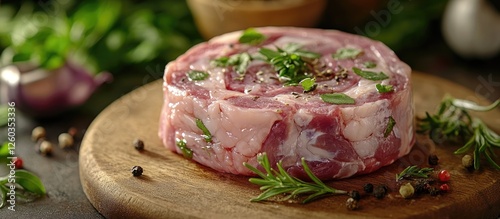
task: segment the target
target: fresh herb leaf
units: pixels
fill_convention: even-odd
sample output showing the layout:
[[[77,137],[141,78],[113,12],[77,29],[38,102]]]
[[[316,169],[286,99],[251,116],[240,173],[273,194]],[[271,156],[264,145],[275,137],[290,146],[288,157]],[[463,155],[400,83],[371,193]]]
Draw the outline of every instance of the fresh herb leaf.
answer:
[[[277,57],[281,56],[281,53],[277,51],[266,48],[260,48],[259,53],[263,55],[268,59],[266,60],[271,60]]]
[[[7,194],[11,186],[16,186],[16,197],[22,200],[28,201],[32,201],[37,198],[46,194],[46,190],[42,182],[37,176],[30,172],[26,170],[16,170],[15,177],[15,182],[12,182],[8,174],[4,177],[0,177],[0,193],[2,197],[2,201],[0,204],[0,208],[6,204]]]
[[[303,58],[312,59],[317,59],[321,57],[321,54],[313,52],[302,50],[298,50],[294,52],[296,54]]]
[[[499,135],[490,129],[480,119],[474,118],[469,114],[468,110],[483,112],[494,109],[500,105],[500,100],[495,101],[494,103],[488,106],[480,106],[473,102],[465,100],[449,97],[445,97],[438,107],[437,113],[432,115],[426,112],[426,117],[418,120],[418,131],[422,133],[428,133],[430,137],[434,142],[439,143],[446,141],[458,141],[462,139],[466,140],[465,144],[454,152],[454,154],[463,154],[473,149],[474,165],[474,169],[480,169],[480,157],[484,157],[489,163],[493,167],[500,170],[500,167],[495,160],[495,154],[493,150],[500,148],[500,139]]]
[[[321,98],[324,102],[334,104],[355,104],[355,100],[347,95],[346,94],[338,93],[332,93],[330,94],[324,94],[320,95]]]
[[[294,42],[290,43],[289,43],[283,46],[283,51],[285,51],[291,53],[295,52],[302,48],[302,45],[298,43],[292,43]]]
[[[392,116],[391,115],[388,119],[388,123],[386,128],[384,132],[384,136],[385,138],[389,136],[392,131],[394,126],[396,123],[396,122]]]
[[[249,65],[252,60],[251,56],[247,53],[243,53],[239,55],[236,70],[236,72],[240,74],[241,75],[245,74]]]
[[[283,51],[287,52],[288,53],[294,53],[304,58],[313,59],[317,59],[321,57],[321,54],[309,51],[303,50],[301,50],[302,45],[301,45],[297,43],[290,43],[286,45],[285,45],[283,49]]]
[[[224,57],[220,57],[211,61],[211,63],[213,66],[220,67],[225,67],[230,66],[235,64],[229,62],[230,58],[229,56],[222,56]]]
[[[419,167],[415,165],[413,166],[409,166],[402,171],[401,173],[397,174],[396,175],[396,181],[402,180],[404,178],[418,177],[423,178],[428,178],[431,173],[432,173],[434,169],[432,168],[419,168]]]
[[[7,194],[9,190],[6,185],[0,185],[0,195],[2,200],[1,200],[0,204],[0,208],[3,208],[7,202]]]
[[[301,81],[300,80],[300,84],[303,88],[305,93],[313,91],[317,86],[317,85],[314,78],[306,78]]]
[[[206,142],[212,142],[212,136],[210,132],[206,127],[202,121],[201,119],[196,119],[196,124],[199,129],[202,130],[203,134],[203,136]]]
[[[326,185],[314,175],[303,158],[301,160],[302,165],[306,173],[313,182],[306,182],[291,176],[283,169],[281,162],[276,163],[278,170],[273,169],[267,157],[266,153],[262,153],[257,156],[258,163],[264,168],[265,173],[247,163],[243,165],[259,176],[261,178],[250,178],[249,182],[260,186],[260,190],[263,191],[258,197],[251,199],[251,201],[263,201],[275,196],[286,195],[282,200],[284,201],[296,198],[301,195],[308,195],[307,198],[303,199],[301,203],[307,203],[327,195],[342,194],[347,194],[346,191],[335,189]]]
[[[6,157],[10,156],[8,147],[9,143],[10,142],[6,141],[1,144],[3,145],[0,145],[0,158],[8,158]]]
[[[8,122],[8,106],[6,105],[0,105],[0,127],[1,127],[7,124]]]
[[[341,48],[337,50],[335,54],[332,54],[332,57],[336,59],[342,60],[343,59],[353,59],[360,55],[362,52],[362,50],[354,48]]]
[[[240,37],[239,40],[240,43],[248,44],[253,45],[257,45],[263,42],[266,38],[267,37],[253,28],[247,28]]]
[[[394,90],[392,85],[388,85],[376,84],[376,88],[379,93],[385,93],[392,92]]]
[[[209,76],[210,75],[206,72],[197,70],[190,70],[187,74],[188,78],[192,81],[199,81],[207,79]]]
[[[376,63],[371,61],[366,61],[368,62],[364,62],[363,64],[365,68],[374,68],[378,65]]]
[[[249,65],[252,60],[252,57],[247,53],[242,53],[238,54],[235,54],[228,57],[221,57],[212,61],[212,64],[218,67],[224,67],[233,66],[238,74],[243,75],[245,74]]]
[[[190,159],[193,157],[193,153],[191,149],[187,147],[187,143],[185,139],[178,139],[176,143],[176,145],[182,152],[184,157]]]
[[[44,186],[40,179],[35,175],[32,173],[25,170],[16,170],[15,179],[16,177],[16,183],[20,185],[25,190],[29,192],[34,193],[38,195],[45,195],[46,191]]]
[[[8,157],[11,156],[10,153],[10,151],[8,147],[9,143],[9,142],[5,141],[7,142],[5,142],[1,145],[0,146],[0,162],[6,162],[8,161]]]
[[[375,72],[362,70],[358,68],[354,67],[351,69],[358,75],[364,78],[369,80],[376,81],[387,79],[390,78],[382,72],[377,73]]]
[[[302,80],[311,76],[307,75],[312,72],[311,65],[307,59],[321,56],[311,52],[304,51],[300,50],[299,52],[297,45],[293,47],[287,48],[289,51],[279,48],[275,51],[267,48],[260,48],[259,53],[265,57],[267,62],[271,64],[277,72],[279,79],[287,85],[297,85]],[[294,49],[294,51],[290,50]]]

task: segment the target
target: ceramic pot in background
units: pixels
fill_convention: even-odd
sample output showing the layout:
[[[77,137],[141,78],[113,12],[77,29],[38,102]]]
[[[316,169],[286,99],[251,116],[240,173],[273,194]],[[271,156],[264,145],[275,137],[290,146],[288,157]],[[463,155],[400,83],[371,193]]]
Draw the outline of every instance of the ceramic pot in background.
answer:
[[[221,34],[251,27],[270,26],[284,26],[313,27],[317,25],[322,17],[327,1],[325,0],[187,0],[188,4],[191,10],[200,33],[204,38],[208,39]]]

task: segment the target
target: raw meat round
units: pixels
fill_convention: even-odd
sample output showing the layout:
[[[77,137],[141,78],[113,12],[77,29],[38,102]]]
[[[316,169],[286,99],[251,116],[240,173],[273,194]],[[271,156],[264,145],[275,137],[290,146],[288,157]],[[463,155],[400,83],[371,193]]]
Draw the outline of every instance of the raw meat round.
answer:
[[[266,40],[257,46],[238,43],[242,32],[235,32],[216,37],[207,42],[197,45],[166,66],[164,78],[164,102],[160,120],[159,135],[167,149],[183,154],[176,142],[183,141],[192,153],[192,160],[219,171],[236,174],[251,175],[251,171],[244,167],[243,162],[258,166],[256,156],[265,151],[272,164],[281,160],[283,168],[292,175],[301,178],[307,178],[299,161],[303,156],[314,173],[321,179],[344,178],[359,174],[366,174],[388,165],[409,152],[415,140],[413,103],[410,78],[411,68],[399,60],[392,50],[381,43],[359,36],[331,30],[284,27],[266,27],[255,29],[266,36]],[[254,58],[250,63],[243,77],[235,71],[234,67],[217,67],[212,60],[245,52],[256,57],[261,47],[273,49],[286,47],[291,44],[300,45],[300,49],[322,54],[313,64],[316,71],[334,73],[324,76],[316,76],[317,88],[304,94],[302,86],[286,86],[277,78],[276,71],[270,63]],[[324,102],[319,95],[329,93],[343,93],[354,99],[355,104],[333,104]],[[383,72],[389,78],[376,81],[365,79],[354,72],[353,67],[374,72]],[[341,48],[351,48],[362,52],[354,58],[333,58]],[[208,73],[208,78],[201,80],[191,80],[186,74],[193,70]],[[375,84],[392,85],[393,92],[379,93]],[[198,118],[212,135],[211,141],[207,141],[206,136],[196,123]],[[391,130],[388,126],[391,117],[396,122]]]

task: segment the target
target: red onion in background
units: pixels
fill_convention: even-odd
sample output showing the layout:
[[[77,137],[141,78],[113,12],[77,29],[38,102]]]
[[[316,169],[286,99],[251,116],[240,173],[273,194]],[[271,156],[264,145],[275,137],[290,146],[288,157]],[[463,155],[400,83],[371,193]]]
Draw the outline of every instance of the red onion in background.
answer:
[[[101,84],[112,81],[112,75],[107,72],[100,73],[95,76],[83,68],[75,65],[67,61],[62,67],[52,70],[48,70],[37,68],[27,63],[21,63],[4,67],[0,69],[0,102],[15,102],[17,108],[31,116],[38,117],[43,117],[52,116],[62,112],[70,108],[78,106],[84,103]]]

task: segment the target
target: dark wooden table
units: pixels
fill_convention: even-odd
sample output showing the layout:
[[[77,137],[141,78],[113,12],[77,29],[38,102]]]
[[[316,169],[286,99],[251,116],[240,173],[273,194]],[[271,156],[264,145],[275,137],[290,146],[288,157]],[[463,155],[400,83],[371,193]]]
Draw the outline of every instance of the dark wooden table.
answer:
[[[16,134],[17,138],[16,145],[16,154],[24,159],[25,168],[39,175],[47,190],[47,196],[31,203],[16,203],[16,211],[12,212],[6,208],[0,209],[0,218],[102,218],[87,199],[81,187],[78,168],[79,142],[86,129],[98,113],[114,100],[132,90],[154,80],[161,78],[163,66],[152,66],[142,72],[126,73],[119,73],[114,82],[103,87],[83,106],[57,117],[45,119],[33,119],[19,112],[16,114],[17,124]],[[497,100],[500,96],[500,69],[498,65],[500,61],[500,56],[484,61],[477,61],[464,60],[454,55],[441,40],[437,39],[433,42],[420,48],[404,52],[399,54],[402,60],[408,63],[415,70],[439,76],[463,85],[476,93],[491,100]],[[46,128],[49,140],[56,144],[58,134],[67,131],[71,126],[79,129],[79,137],[74,148],[67,150],[62,150],[56,146],[53,156],[45,157],[36,153],[34,147],[35,143],[31,141],[31,129],[40,125]],[[0,172],[3,176],[7,171],[5,167],[0,167]],[[4,126],[0,131],[4,136],[7,131]]]

